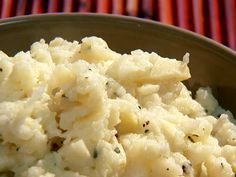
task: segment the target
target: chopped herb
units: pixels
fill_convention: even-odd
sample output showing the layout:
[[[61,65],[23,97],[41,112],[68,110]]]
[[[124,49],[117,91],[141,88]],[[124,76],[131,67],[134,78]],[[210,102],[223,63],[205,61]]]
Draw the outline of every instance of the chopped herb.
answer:
[[[90,68],[87,70],[91,71],[93,69]]]
[[[141,109],[141,106],[139,104],[138,108]]]
[[[209,110],[205,109],[205,112],[208,113],[208,111]]]
[[[147,125],[144,124],[141,126],[145,127]]]
[[[117,153],[120,153],[120,149],[117,147],[113,150]]]
[[[108,80],[106,83],[106,86],[110,85],[109,84]]]
[[[0,68],[0,72],[4,71],[2,70],[4,69]]]
[[[86,79],[88,79],[87,75],[85,78]]]
[[[148,133],[150,131],[147,129],[143,132]]]
[[[169,171],[169,168],[166,168],[167,171]]]
[[[190,135],[189,137],[188,135],[188,139],[193,143],[195,143],[195,142]]]
[[[56,163],[54,163],[54,166],[56,166]]]
[[[17,146],[16,151],[19,151],[20,147],[18,147]]]
[[[93,153],[93,157],[95,160],[98,156],[98,153],[96,149],[95,149]]]
[[[151,121],[146,121],[146,125],[148,125],[150,122]]]

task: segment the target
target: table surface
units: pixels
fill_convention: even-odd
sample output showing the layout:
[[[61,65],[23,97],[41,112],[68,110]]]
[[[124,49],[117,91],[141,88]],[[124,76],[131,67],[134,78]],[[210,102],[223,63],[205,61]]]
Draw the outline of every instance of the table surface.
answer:
[[[88,12],[101,13],[109,13],[122,15],[135,16],[154,20],[163,23],[178,26],[205,36],[225,45],[236,51],[236,0],[0,0],[0,14],[2,19],[17,16],[27,15],[31,14],[48,13]]]

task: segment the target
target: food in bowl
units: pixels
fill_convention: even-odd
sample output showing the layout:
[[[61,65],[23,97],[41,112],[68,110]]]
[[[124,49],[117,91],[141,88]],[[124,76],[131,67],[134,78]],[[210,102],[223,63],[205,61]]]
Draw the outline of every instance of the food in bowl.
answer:
[[[129,54],[120,54],[110,49],[105,41],[96,37],[85,37],[80,44],[76,41],[70,42],[57,37],[48,44],[43,39],[34,43],[29,51],[17,53],[13,58],[4,53],[0,52],[0,175],[5,176],[39,177],[77,177],[81,176],[102,177],[177,177],[181,176],[190,177],[198,176],[203,177],[234,177],[236,170],[236,126],[229,120],[233,120],[232,114],[219,106],[217,100],[212,96],[210,88],[200,88],[196,94],[196,99],[192,98],[191,93],[181,82],[190,78],[190,72],[188,66],[189,54],[185,54],[182,61],[162,57],[155,53],[149,53],[138,50],[133,51]]]

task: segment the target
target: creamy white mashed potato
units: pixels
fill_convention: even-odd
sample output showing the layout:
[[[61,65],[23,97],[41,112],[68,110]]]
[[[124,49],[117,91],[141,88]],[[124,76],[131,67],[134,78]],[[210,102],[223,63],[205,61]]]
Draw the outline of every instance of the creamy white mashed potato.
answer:
[[[232,115],[219,107],[209,88],[201,88],[197,93],[195,101],[192,97],[191,92],[180,82],[190,78],[190,74],[188,66],[188,55],[185,55],[183,61],[161,57],[155,53],[149,53],[138,50],[122,55],[111,50],[103,39],[95,37],[83,38],[81,43],[76,41],[70,42],[58,37],[48,44],[43,40],[33,44],[28,52],[20,52],[12,58],[0,51],[0,176],[33,177],[78,177],[82,176],[97,177],[234,177],[236,170],[236,126],[230,122]],[[219,116],[218,120],[211,115]]]

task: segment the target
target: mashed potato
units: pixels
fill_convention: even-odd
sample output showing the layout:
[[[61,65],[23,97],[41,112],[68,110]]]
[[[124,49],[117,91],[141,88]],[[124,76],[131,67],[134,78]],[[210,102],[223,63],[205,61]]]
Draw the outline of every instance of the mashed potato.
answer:
[[[0,176],[33,177],[81,177],[85,176],[98,177],[234,177],[236,170],[236,126],[231,123],[232,115],[220,107],[208,88],[199,89],[196,96],[196,100],[192,99],[191,92],[180,82],[190,78],[190,74],[188,66],[188,54],[185,55],[183,61],[161,57],[155,53],[149,53],[138,50],[122,55],[111,50],[103,39],[95,37],[83,38],[82,43],[66,41],[59,37],[47,44],[43,39],[33,44],[29,52],[19,52],[13,58],[0,51]]]

